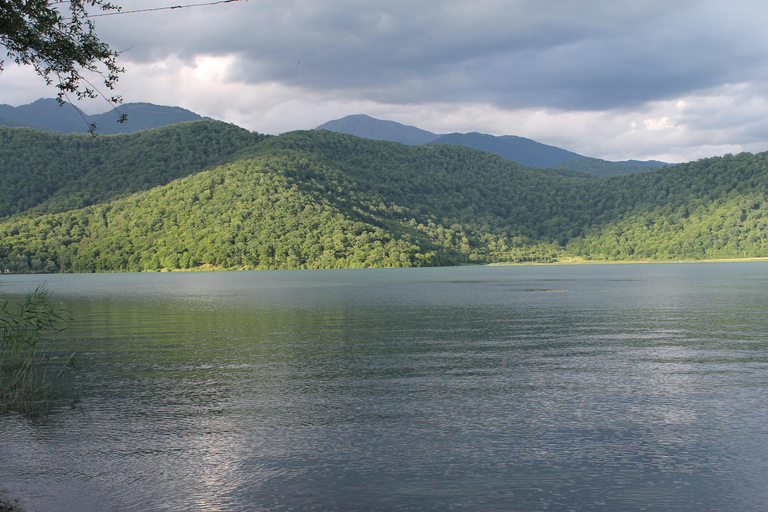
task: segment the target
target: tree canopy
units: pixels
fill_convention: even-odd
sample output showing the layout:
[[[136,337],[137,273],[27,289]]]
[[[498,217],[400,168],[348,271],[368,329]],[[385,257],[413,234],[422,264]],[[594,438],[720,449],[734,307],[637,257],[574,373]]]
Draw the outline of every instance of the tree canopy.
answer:
[[[123,69],[117,63],[118,52],[113,50],[96,35],[94,23],[89,19],[88,6],[104,11],[119,10],[117,6],[103,0],[75,0],[61,1],[39,0],[0,0],[0,44],[5,47],[7,56],[19,65],[31,65],[49,86],[53,84],[59,91],[57,98],[61,104],[70,92],[79,98],[93,98],[99,95],[97,88],[82,75],[82,71],[93,71],[102,75],[104,87],[112,91]],[[120,96],[105,98],[113,104],[121,103]],[[0,59],[0,72],[5,62]]]
[[[574,171],[529,169],[487,152],[460,146],[408,146],[319,130],[264,136],[216,121],[198,121],[125,135],[98,137],[52,134],[24,128],[0,128],[0,178],[8,187],[0,188],[0,272],[85,272],[166,270],[207,268],[246,269],[389,267],[581,259],[597,261],[695,260],[768,256],[768,153],[731,155],[603,179]]]

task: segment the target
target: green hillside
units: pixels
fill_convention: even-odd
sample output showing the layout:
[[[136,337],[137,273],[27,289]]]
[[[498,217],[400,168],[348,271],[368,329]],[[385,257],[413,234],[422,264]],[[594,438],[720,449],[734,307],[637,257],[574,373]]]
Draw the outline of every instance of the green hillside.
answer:
[[[588,173],[597,176],[605,177],[623,174],[628,174],[636,172],[642,172],[667,165],[661,162],[653,161],[644,162],[636,161],[613,162],[595,158],[585,157],[575,159],[560,163],[555,167],[559,168],[575,170]]]
[[[198,121],[118,136],[61,135],[30,129],[0,127],[0,174],[4,186],[0,190],[0,217],[27,211],[27,213],[58,212],[79,208],[167,183],[174,179],[192,174],[225,162],[241,150],[251,147],[265,137],[232,125],[213,121]]]
[[[629,260],[657,260],[760,257],[768,257],[768,153],[743,154],[707,159],[632,175],[618,176],[605,181],[601,194],[621,204],[607,220],[600,219],[585,228],[582,236],[569,242],[568,250],[588,259]]]
[[[408,146],[325,131],[303,131],[267,138],[223,123],[200,121],[127,135],[98,137],[58,136],[22,129],[2,129],[0,137],[12,143],[0,165],[3,181],[14,184],[0,192],[0,207],[6,218],[0,221],[0,268],[12,271],[126,271],[207,268],[316,268],[441,265],[514,261],[549,261],[576,256],[595,260],[656,259],[768,256],[768,207],[764,198],[768,181],[768,154],[728,156],[623,176],[596,178],[573,171],[528,169],[496,155],[466,147],[443,145]]]

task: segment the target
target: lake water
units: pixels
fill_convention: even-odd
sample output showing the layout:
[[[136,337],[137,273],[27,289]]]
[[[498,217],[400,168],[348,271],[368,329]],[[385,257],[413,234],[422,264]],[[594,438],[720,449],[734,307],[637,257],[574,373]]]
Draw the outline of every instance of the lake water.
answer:
[[[527,510],[598,511],[756,511],[768,505],[768,263],[743,263],[487,267],[418,269],[11,276],[0,276],[0,294],[20,298],[43,281],[78,321],[54,339],[62,357],[76,350],[84,373],[65,378],[51,414],[39,419],[0,416],[0,497],[17,498],[28,511],[244,511]]]

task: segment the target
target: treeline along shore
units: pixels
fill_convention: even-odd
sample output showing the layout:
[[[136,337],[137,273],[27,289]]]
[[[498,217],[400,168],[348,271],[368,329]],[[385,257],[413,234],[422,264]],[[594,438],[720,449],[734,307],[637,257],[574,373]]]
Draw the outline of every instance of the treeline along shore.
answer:
[[[203,120],[121,135],[98,136],[54,134],[27,128],[0,127],[0,272],[97,272],[202,269],[278,269],[434,266],[472,263],[582,261],[669,261],[768,257],[768,153],[729,155],[613,177],[600,177],[570,170],[527,168],[490,153],[454,145],[409,146],[320,130],[291,132],[276,136],[259,135],[223,122]]]

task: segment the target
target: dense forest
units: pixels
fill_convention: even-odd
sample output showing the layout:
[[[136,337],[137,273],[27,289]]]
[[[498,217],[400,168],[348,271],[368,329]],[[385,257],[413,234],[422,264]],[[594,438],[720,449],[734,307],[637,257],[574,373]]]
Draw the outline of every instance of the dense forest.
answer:
[[[0,191],[0,218],[22,212],[31,215],[44,212],[61,212],[107,201],[114,198],[168,183],[174,179],[196,173],[227,161],[240,151],[251,147],[265,137],[226,123],[202,121],[186,123],[124,135],[102,136],[52,134],[32,129],[0,127],[0,175],[4,184]]]
[[[240,269],[387,267],[530,261],[545,262],[577,257],[589,260],[665,260],[768,256],[767,154],[727,156],[629,174],[602,178],[572,170],[527,168],[490,153],[454,145],[408,146],[393,142],[370,140],[323,130],[291,132],[278,136],[262,136],[221,122],[197,121],[124,135],[106,136],[56,135],[25,128],[0,128],[0,272],[75,272],[140,271],[207,268]]]
[[[663,163],[654,161],[644,162],[637,161],[613,162],[595,158],[585,157],[580,158],[560,163],[554,167],[566,169],[576,170],[603,177],[613,176],[621,174],[628,174],[636,172],[641,172],[667,165]]]

